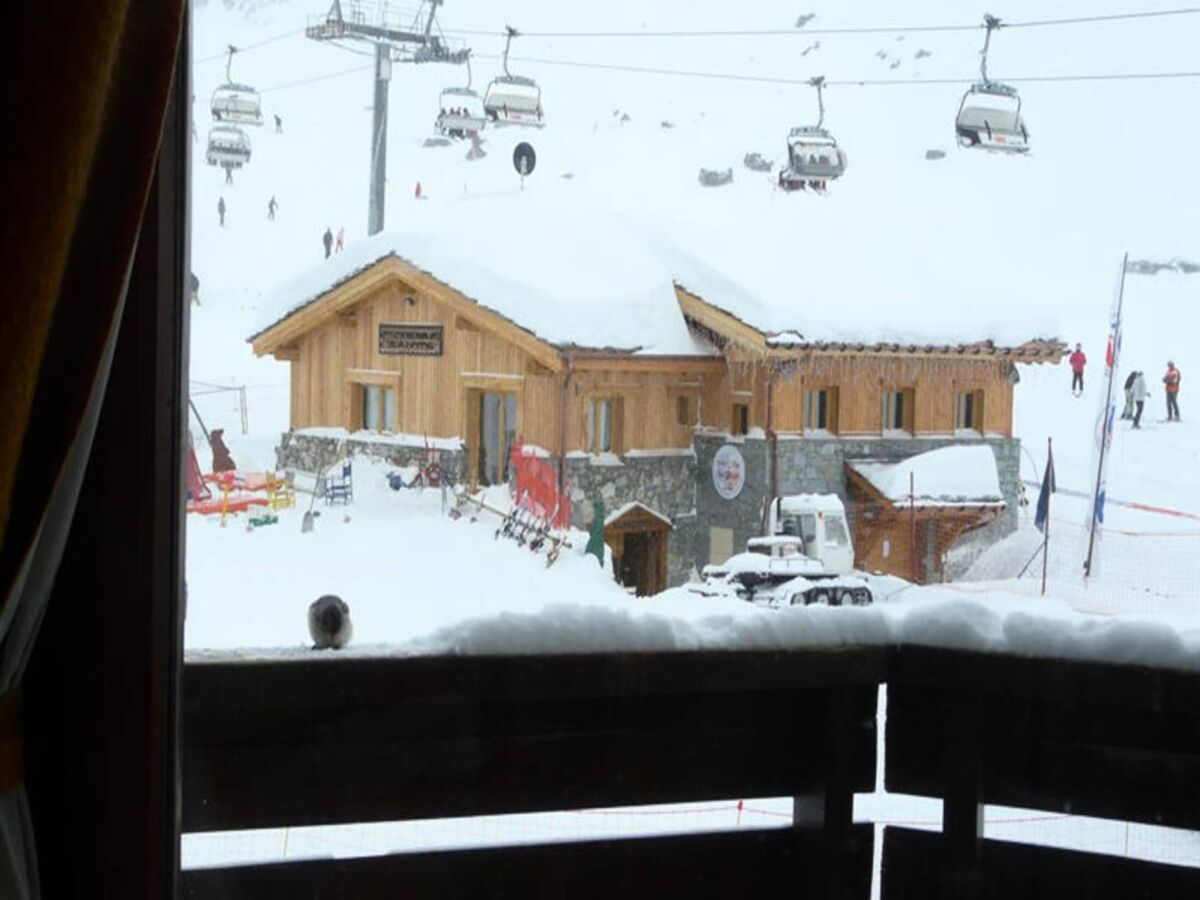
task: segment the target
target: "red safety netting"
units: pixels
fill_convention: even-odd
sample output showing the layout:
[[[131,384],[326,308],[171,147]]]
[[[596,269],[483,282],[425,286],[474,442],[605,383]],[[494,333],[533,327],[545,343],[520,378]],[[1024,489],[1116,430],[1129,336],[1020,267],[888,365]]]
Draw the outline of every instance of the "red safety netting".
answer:
[[[516,481],[516,496],[520,505],[555,528],[565,529],[570,526],[571,512],[569,497],[559,491],[557,468],[545,458],[525,452],[524,443],[518,442],[512,446],[510,461]]]

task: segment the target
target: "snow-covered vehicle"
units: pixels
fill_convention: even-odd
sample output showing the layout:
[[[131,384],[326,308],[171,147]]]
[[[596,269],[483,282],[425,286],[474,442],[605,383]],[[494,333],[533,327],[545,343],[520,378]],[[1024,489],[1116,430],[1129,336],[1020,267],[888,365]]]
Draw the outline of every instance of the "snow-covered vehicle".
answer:
[[[732,556],[722,564],[705,566],[701,583],[690,587],[695,592],[711,596],[730,595],[760,605],[774,607],[815,604],[838,605],[869,605],[873,599],[868,582],[853,569],[854,553],[843,506],[839,498],[831,494],[804,494],[774,498],[767,515],[770,536],[749,539],[746,551]]]

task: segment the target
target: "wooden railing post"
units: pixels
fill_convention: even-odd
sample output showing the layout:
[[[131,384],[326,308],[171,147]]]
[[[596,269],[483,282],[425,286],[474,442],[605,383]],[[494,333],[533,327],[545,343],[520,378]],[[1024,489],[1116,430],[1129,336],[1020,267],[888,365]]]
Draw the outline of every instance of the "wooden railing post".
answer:
[[[945,712],[944,766],[945,790],[943,805],[943,897],[970,900],[981,895],[981,858],[983,831],[982,738],[983,719],[982,700],[978,695],[954,692],[947,697]]]
[[[836,687],[827,690],[828,704],[825,769],[822,787],[813,793],[795,797],[794,803],[794,825],[799,839],[819,842],[821,862],[810,871],[808,896],[842,900],[851,896],[852,885],[853,847],[852,827],[854,790],[853,777],[855,691],[851,688]]]

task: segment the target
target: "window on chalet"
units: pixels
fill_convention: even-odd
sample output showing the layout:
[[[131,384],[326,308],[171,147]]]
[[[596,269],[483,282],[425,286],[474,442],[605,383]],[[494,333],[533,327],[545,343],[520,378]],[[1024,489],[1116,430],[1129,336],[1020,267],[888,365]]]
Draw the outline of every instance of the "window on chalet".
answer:
[[[837,432],[838,393],[837,387],[825,387],[805,390],[803,397],[803,428],[805,432],[818,431]]]
[[[586,418],[587,432],[587,451],[595,456],[603,453],[621,454],[621,431],[623,412],[623,401],[619,398],[596,398],[589,401]]]
[[[368,431],[385,432],[394,432],[396,428],[396,394],[393,388],[376,384],[365,384],[358,387],[360,399],[359,415],[361,428]]]
[[[956,431],[973,431],[983,433],[983,390],[978,390],[957,393],[955,399],[955,422],[954,426]]]
[[[749,430],[749,405],[744,403],[734,403],[732,410],[731,434],[735,435],[746,435]]]
[[[676,403],[676,407],[677,423],[682,426],[686,426],[691,427],[694,423],[694,409],[693,398],[686,395],[678,395]]]
[[[898,431],[913,433],[914,413],[914,391],[910,389],[893,389],[884,391],[882,397],[882,422],[881,427],[883,432]]]

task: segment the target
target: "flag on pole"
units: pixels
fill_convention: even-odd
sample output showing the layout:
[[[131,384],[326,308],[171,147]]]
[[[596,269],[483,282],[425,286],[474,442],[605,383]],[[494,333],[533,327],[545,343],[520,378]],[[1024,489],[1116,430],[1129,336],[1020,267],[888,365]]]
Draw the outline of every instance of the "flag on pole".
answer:
[[[1105,378],[1107,385],[1098,409],[1094,433],[1094,451],[1093,458],[1096,475],[1093,493],[1088,512],[1089,539],[1087,557],[1084,564],[1085,576],[1097,574],[1098,548],[1104,522],[1104,507],[1107,490],[1107,469],[1111,452],[1117,413],[1113,387],[1122,349],[1123,325],[1123,292],[1128,260],[1127,254],[1122,261],[1122,269],[1117,292],[1110,311],[1108,336],[1105,355]]]
[[[1047,462],[1037,502],[1034,523],[1036,528],[1040,531],[1044,531],[1049,514],[1050,495],[1056,491],[1056,480],[1052,449],[1049,449]]]

